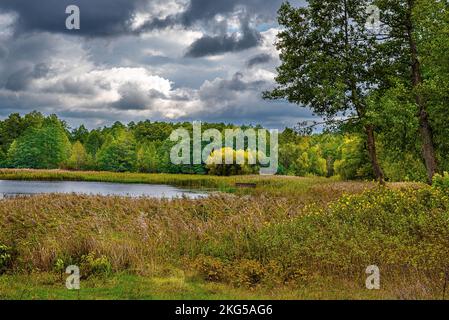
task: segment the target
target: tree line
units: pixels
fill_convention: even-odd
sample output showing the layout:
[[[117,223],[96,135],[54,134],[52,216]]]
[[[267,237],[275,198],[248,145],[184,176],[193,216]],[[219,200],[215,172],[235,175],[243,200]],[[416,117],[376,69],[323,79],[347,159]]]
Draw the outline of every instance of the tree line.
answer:
[[[0,166],[6,168],[64,169],[77,170],[95,170],[124,172],[207,174],[236,174],[255,173],[257,168],[248,166],[230,166],[230,168],[220,168],[206,162],[202,164],[182,165],[173,164],[170,158],[171,149],[178,143],[170,140],[170,135],[176,130],[182,128],[192,132],[194,124],[187,122],[181,123],[152,122],[147,120],[136,123],[132,122],[125,125],[120,122],[115,122],[112,126],[89,130],[83,124],[77,128],[70,129],[68,124],[60,119],[55,115],[45,116],[39,112],[35,111],[24,116],[16,113],[11,115],[0,123]],[[227,129],[236,129],[237,126],[221,123],[202,123],[202,130],[215,129],[223,133]],[[242,126],[243,131],[251,127]],[[254,129],[261,129],[259,125]]]
[[[173,131],[180,128],[192,130],[192,123],[173,123],[145,121],[125,124],[117,122],[110,126],[89,130],[83,125],[73,129],[55,115],[45,116],[38,112],[33,112],[25,115],[12,114],[0,123],[0,167],[11,168],[90,170],[121,172],[228,175],[251,174],[258,173],[258,167],[249,165],[214,165],[206,162],[200,165],[174,165],[170,159],[170,152],[176,143],[168,139]],[[373,174],[365,140],[363,134],[339,128],[329,129],[319,134],[306,133],[298,128],[287,128],[279,134],[279,165],[278,174],[296,176],[318,176],[329,177],[338,176],[344,179],[375,179]],[[420,157],[417,146],[410,148],[409,140],[405,139],[403,149],[400,141],[395,141],[397,147],[391,148],[390,136],[379,135],[378,144],[379,162],[385,172],[386,179],[393,181],[426,181],[426,168]],[[234,129],[238,127],[230,124],[202,123],[202,131],[214,128],[224,133],[225,129]],[[212,153],[210,157],[214,158],[216,154]],[[243,130],[250,128],[243,126]],[[245,158],[249,156],[246,151]]]

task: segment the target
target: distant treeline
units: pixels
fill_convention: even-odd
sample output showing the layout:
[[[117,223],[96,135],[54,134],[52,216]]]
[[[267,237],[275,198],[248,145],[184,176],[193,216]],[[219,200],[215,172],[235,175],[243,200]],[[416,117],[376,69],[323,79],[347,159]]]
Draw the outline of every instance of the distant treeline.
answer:
[[[170,152],[174,144],[169,138],[174,129],[182,128],[192,130],[192,123],[173,123],[144,121],[136,123],[123,124],[118,121],[109,127],[89,130],[83,125],[71,130],[67,123],[61,120],[55,115],[45,116],[38,112],[33,112],[23,116],[12,114],[0,124],[0,167],[15,168],[93,170],[123,172],[205,174],[247,174],[257,172],[240,166],[229,166],[228,170],[217,170],[206,165],[173,165],[170,159]],[[312,175],[329,177],[338,175],[344,179],[373,179],[367,148],[362,135],[339,132],[330,132],[319,134],[304,135],[293,129],[287,128],[279,136],[279,170],[277,174],[303,176]],[[414,141],[406,141],[404,149],[386,147],[392,144],[388,139],[380,139],[379,146],[380,158],[388,179],[398,181],[405,180],[426,181],[426,172],[418,148],[412,149],[408,147]],[[238,126],[226,124],[202,123],[202,131],[213,128],[223,132],[227,129],[234,129]]]

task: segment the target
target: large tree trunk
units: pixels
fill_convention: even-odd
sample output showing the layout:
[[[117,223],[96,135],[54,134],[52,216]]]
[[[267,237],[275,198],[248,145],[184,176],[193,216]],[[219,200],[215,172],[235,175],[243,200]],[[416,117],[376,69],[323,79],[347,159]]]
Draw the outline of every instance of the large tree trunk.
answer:
[[[423,83],[421,67],[418,57],[418,51],[416,42],[413,35],[413,28],[412,13],[414,2],[413,0],[409,0],[409,11],[407,25],[407,35],[410,49],[412,72],[412,84],[415,91],[415,100],[419,110],[418,115],[420,129],[420,133],[423,146],[422,147],[423,156],[427,170],[428,182],[432,184],[434,175],[437,173],[438,167],[433,139],[433,135],[426,104],[426,102],[423,96],[417,89]]]
[[[366,125],[365,128],[367,136],[367,146],[370,159],[375,177],[379,182],[380,184],[384,184],[385,181],[385,177],[382,169],[380,165],[378,160],[375,140],[374,127],[373,125]]]
[[[425,108],[425,103],[421,102],[421,97],[417,93],[416,100],[419,107],[419,117],[420,131],[422,142],[422,148],[423,156],[425,163],[427,171],[428,180],[429,184],[432,184],[434,175],[437,173],[438,167],[436,158],[436,154],[433,142],[433,136],[428,114]]]
[[[366,125],[365,128],[367,136],[367,145],[368,151],[374,174],[376,178],[380,184],[384,184],[385,180],[384,174],[382,170],[378,161],[377,154],[374,131],[374,125]],[[361,99],[359,94],[357,90],[357,84],[353,76],[354,74],[353,67],[350,62],[347,66],[348,81],[348,85],[351,92],[351,99],[360,120],[361,119],[365,118],[366,112],[366,107],[364,103]],[[348,5],[348,0],[343,0],[344,10],[344,22],[345,44],[345,53],[346,61],[352,61],[349,57],[351,53],[350,50],[349,29],[350,23]]]

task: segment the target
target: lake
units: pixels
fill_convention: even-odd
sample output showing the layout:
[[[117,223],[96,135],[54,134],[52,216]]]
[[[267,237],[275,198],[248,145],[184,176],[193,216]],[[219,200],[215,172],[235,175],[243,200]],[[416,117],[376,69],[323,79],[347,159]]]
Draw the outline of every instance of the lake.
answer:
[[[53,193],[66,194],[78,194],[91,195],[114,196],[139,197],[165,198],[169,199],[185,197],[192,199],[202,198],[208,195],[203,192],[192,190],[179,188],[167,185],[131,184],[95,182],[59,181],[22,181],[0,180],[0,198],[24,195],[49,194]]]

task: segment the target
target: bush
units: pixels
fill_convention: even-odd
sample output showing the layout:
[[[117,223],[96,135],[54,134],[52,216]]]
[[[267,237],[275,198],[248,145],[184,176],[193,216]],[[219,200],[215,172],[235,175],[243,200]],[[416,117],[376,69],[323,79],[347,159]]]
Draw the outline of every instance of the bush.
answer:
[[[266,275],[267,272],[263,265],[258,261],[253,259],[254,260],[243,259],[225,263],[220,259],[209,256],[200,255],[195,260],[193,265],[195,269],[204,280],[212,282],[224,282],[231,283],[239,287],[251,287],[260,284]]]
[[[248,175],[255,174],[259,172],[259,166],[248,163],[256,162],[258,155],[256,152],[250,151],[246,151],[240,150],[236,151],[230,148],[223,148],[220,150],[214,150],[208,158],[206,162],[208,170],[210,175],[223,176],[244,175]],[[237,164],[237,160],[240,155],[244,160],[244,164]],[[225,164],[227,158],[233,158],[233,164]]]
[[[194,263],[194,267],[202,278],[207,281],[216,282],[225,281],[225,266],[221,260],[216,258],[212,257],[201,255],[196,258]]]
[[[448,172],[444,172],[443,176],[438,174],[434,176],[433,183],[434,188],[436,188],[442,190],[446,192],[449,192],[449,174]]]
[[[112,268],[111,264],[106,256],[98,256],[92,252],[87,255],[82,257],[81,259],[80,272],[83,278],[88,278],[92,276],[107,276],[111,274]]]
[[[231,278],[236,286],[241,287],[252,287],[258,285],[263,279],[266,273],[264,266],[257,260],[253,260],[243,259],[235,265],[231,274]]]
[[[12,248],[8,247],[9,246],[1,245],[0,243],[0,275],[6,271],[8,270],[11,265],[12,261]]]
[[[355,136],[348,136],[344,138],[344,142],[340,148],[341,159],[335,161],[334,165],[335,173],[343,179],[345,180],[364,179],[368,179],[372,178],[372,169],[369,163],[368,154],[364,148],[364,144],[362,138]]]

